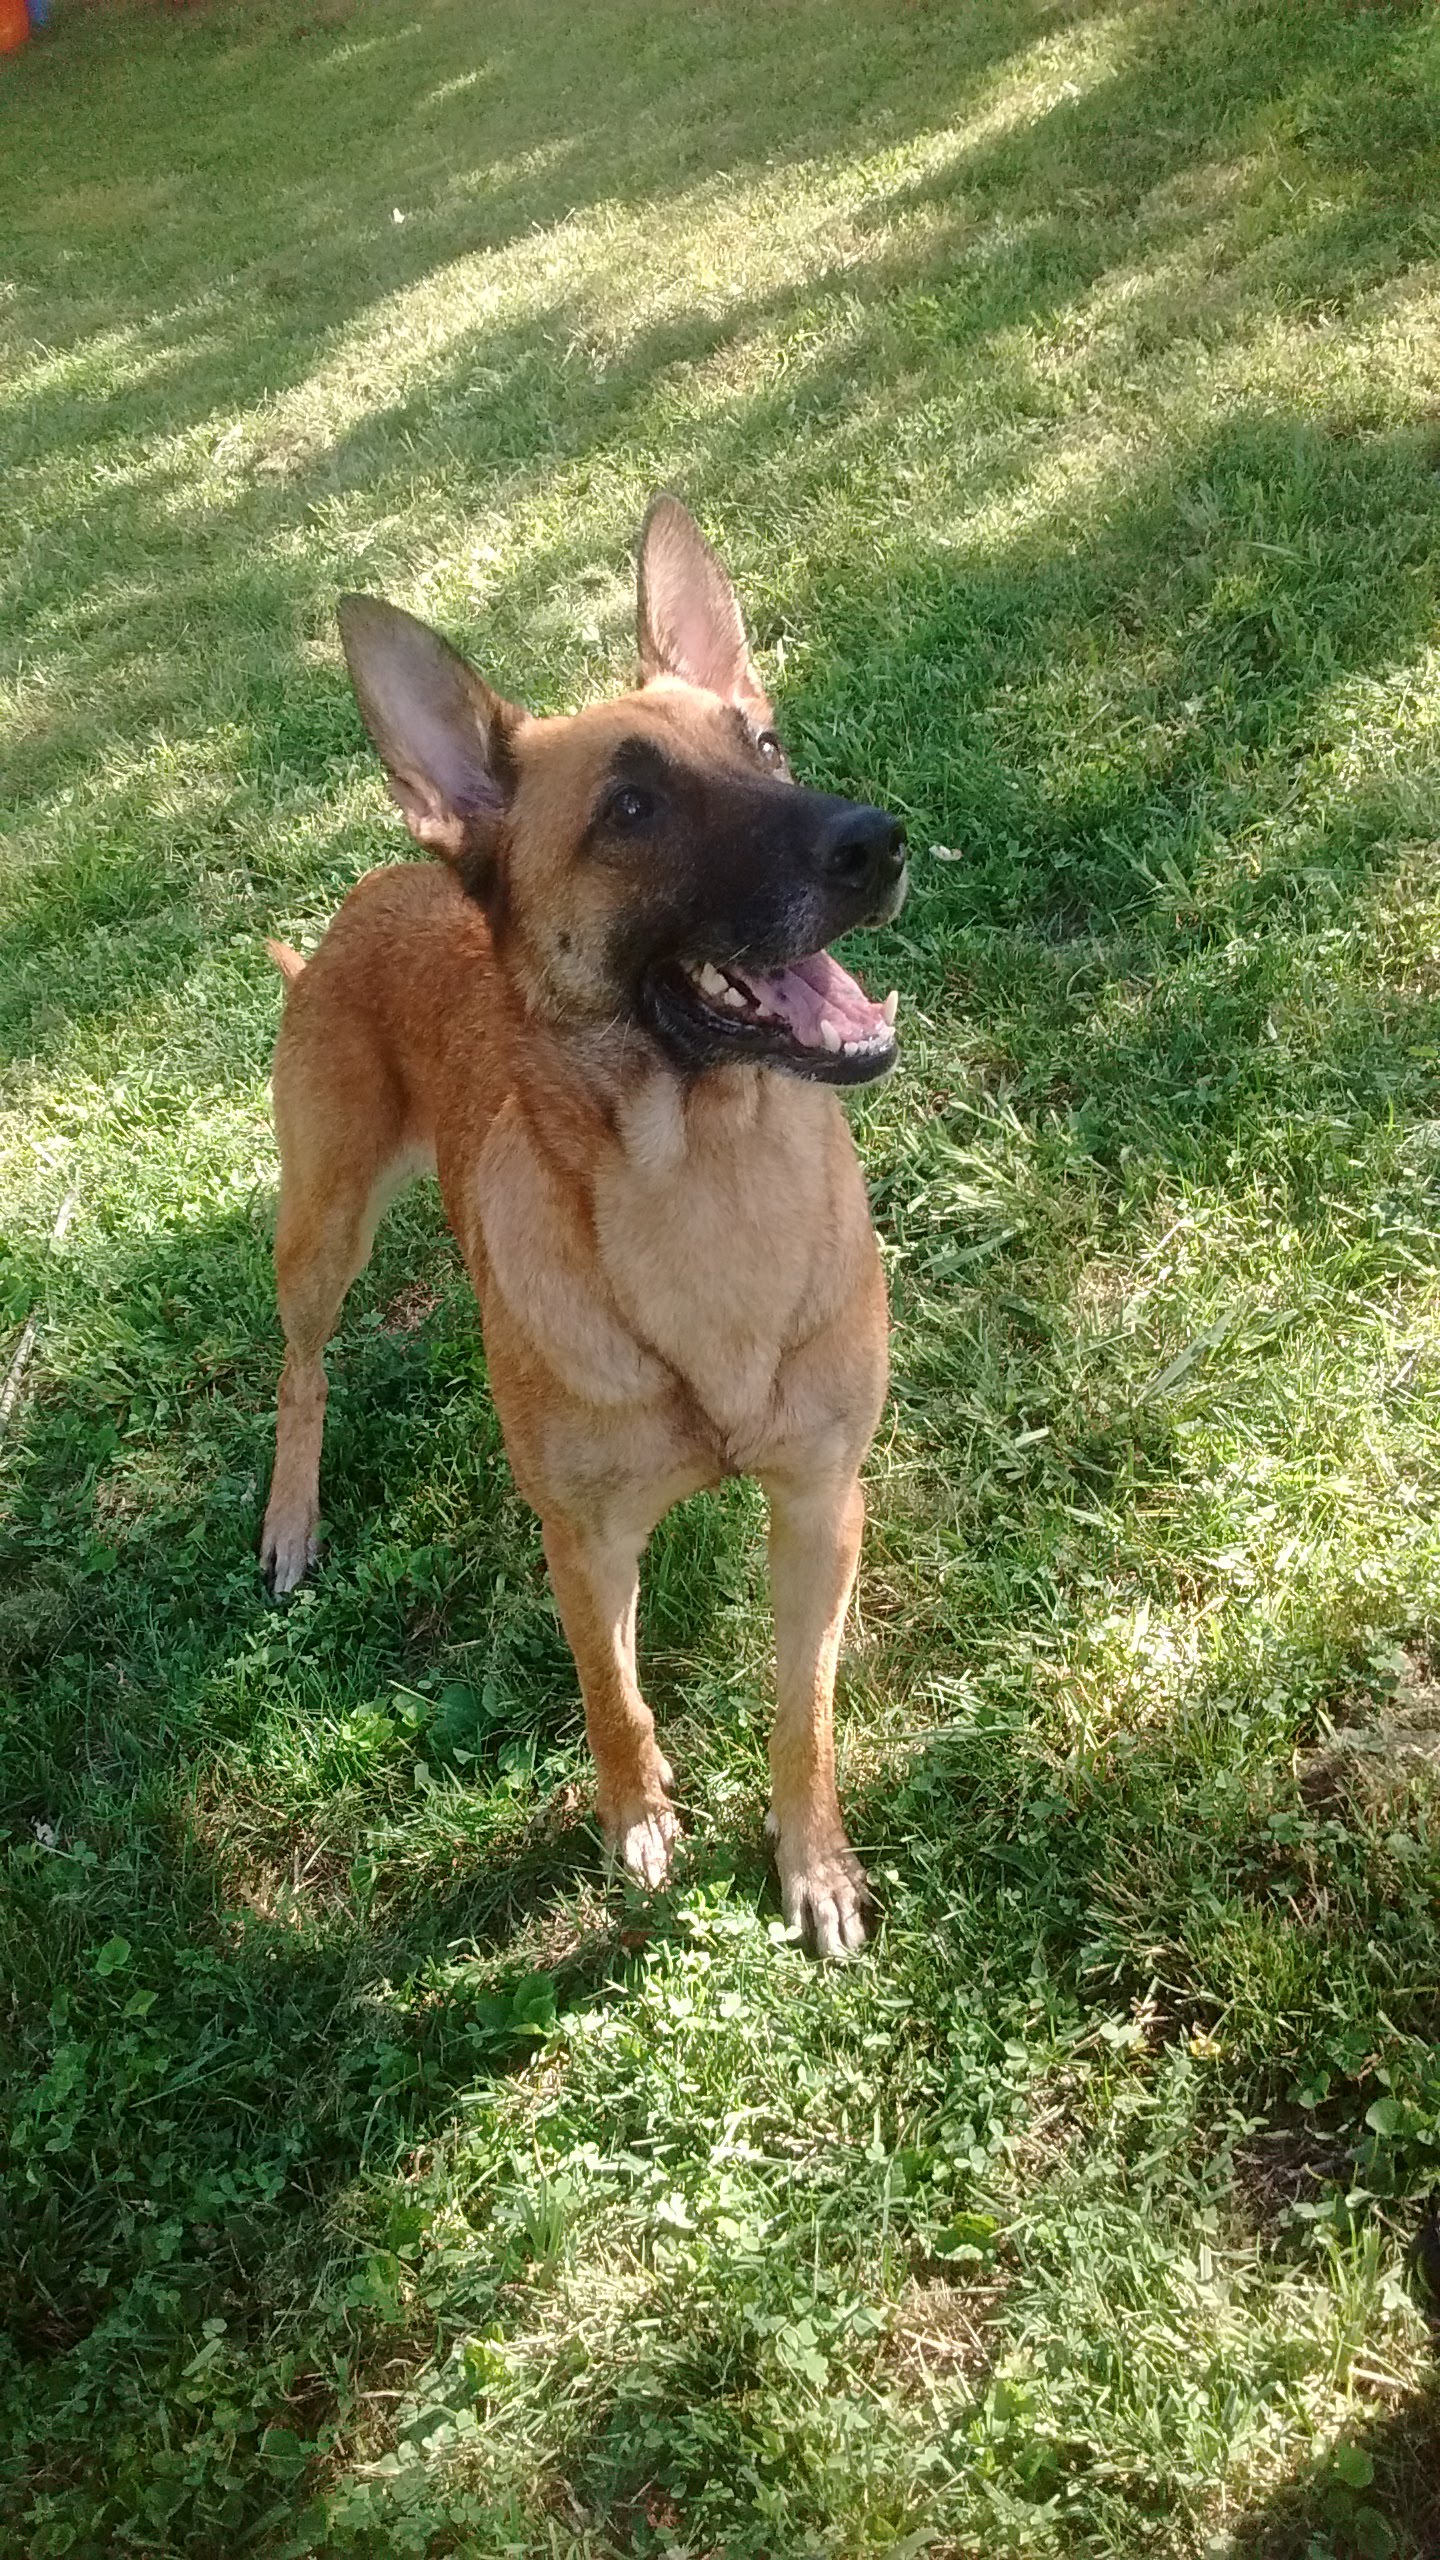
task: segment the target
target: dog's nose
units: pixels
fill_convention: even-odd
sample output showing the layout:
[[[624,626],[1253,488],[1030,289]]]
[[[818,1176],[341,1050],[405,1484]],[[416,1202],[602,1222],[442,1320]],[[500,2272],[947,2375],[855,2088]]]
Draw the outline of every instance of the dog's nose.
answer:
[[[905,863],[905,827],[878,808],[844,803],[823,834],[818,850],[822,865],[836,880],[855,885],[887,886],[898,877]]]

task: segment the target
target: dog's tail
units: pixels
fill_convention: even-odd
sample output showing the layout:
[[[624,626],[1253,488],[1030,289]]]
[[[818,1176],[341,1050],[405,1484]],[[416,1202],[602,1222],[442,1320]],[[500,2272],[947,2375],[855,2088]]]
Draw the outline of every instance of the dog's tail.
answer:
[[[269,957],[287,983],[294,982],[306,967],[305,959],[290,945],[267,939],[264,947]]]

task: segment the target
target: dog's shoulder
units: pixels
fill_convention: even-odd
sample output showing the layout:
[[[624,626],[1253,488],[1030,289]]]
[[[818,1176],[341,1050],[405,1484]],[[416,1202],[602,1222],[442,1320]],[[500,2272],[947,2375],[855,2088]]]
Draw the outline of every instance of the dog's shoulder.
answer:
[[[425,1025],[433,1024],[438,1009],[453,1003],[467,976],[488,968],[493,953],[487,918],[448,869],[437,863],[397,863],[381,866],[363,875],[345,897],[309,963],[294,982],[292,995],[310,1004],[371,998],[383,1000],[384,1010],[417,1008]]]
[[[330,928],[332,934],[341,923],[372,932],[388,930],[402,936],[439,927],[448,932],[474,931],[486,935],[484,914],[464,890],[452,867],[435,861],[385,863],[363,874],[345,898]]]

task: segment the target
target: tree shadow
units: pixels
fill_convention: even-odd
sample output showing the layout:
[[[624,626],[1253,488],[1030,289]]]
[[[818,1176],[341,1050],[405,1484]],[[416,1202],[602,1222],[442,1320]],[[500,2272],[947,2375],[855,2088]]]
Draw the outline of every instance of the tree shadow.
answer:
[[[185,810],[163,862],[141,834],[148,774],[113,785],[92,774],[68,842],[24,890],[0,966],[14,990],[18,1044],[94,1001],[64,966],[78,927],[131,910],[162,925],[133,968],[116,952],[121,995],[193,968],[208,923],[290,881],[244,842],[312,803],[355,733],[339,669],[313,664],[313,638],[328,629],[288,530],[342,489],[363,484],[382,507],[418,467],[448,474],[451,506],[507,489],[518,504],[644,428],[657,388],[842,300],[851,315],[843,343],[696,420],[687,440],[687,482],[718,514],[763,458],[783,453],[788,502],[801,508],[844,469],[858,433],[911,404],[917,379],[974,405],[961,382],[983,370],[1023,420],[1018,441],[985,437],[966,494],[977,515],[1032,474],[1046,395],[1007,349],[1012,324],[1073,311],[1080,326],[1110,292],[1122,346],[1138,352],[1167,323],[1131,285],[1178,256],[1215,267],[1220,302],[1188,332],[1194,354],[1340,267],[1358,292],[1381,272],[1362,203],[1285,242],[1291,269],[1279,277],[1214,193],[1171,185],[1229,139],[1242,157],[1289,99],[1305,146],[1356,174],[1337,124],[1301,111],[1356,36],[1327,22],[1298,57],[1260,16],[1223,48],[1200,27],[1138,20],[1120,64],[1077,99],[1061,95],[1015,130],[962,142],[940,171],[861,206],[861,248],[815,276],[635,332],[613,355],[570,364],[581,305],[552,291],[540,312],[467,324],[411,395],[283,464],[281,479],[189,501],[190,560],[176,549],[173,512],[188,466],[165,449],[126,475],[112,506],[119,558],[108,581],[87,560],[72,612],[54,614],[54,572],[39,592],[47,630],[29,645],[34,665],[52,649],[77,709],[69,727],[48,702],[32,739],[18,721],[12,775],[39,807],[68,793],[76,753],[104,719],[187,726]],[[998,921],[1072,938],[1133,916],[1235,835],[1237,804],[1289,788],[1296,759],[1324,749],[1316,715],[1349,674],[1381,670],[1418,646],[1427,618],[1423,581],[1396,577],[1394,509],[1408,508],[1419,562],[1434,509],[1426,430],[1367,433],[1359,417],[1300,421],[1277,408],[1106,466],[1075,498],[1027,508],[1020,532],[902,533],[865,599],[852,574],[791,576],[782,615],[806,637],[786,708],[826,778],[884,790],[919,824],[982,849],[930,907],[940,927]],[[537,627],[549,682],[595,556],[588,516],[486,582],[487,656],[514,692],[531,690]],[[1080,169],[1111,147],[1134,234],[1117,275],[1113,221],[1056,211],[1056,172]],[[815,145],[842,139],[852,56],[842,48]],[[1082,726],[1078,770],[1056,771],[1053,739],[1069,685]],[[896,209],[935,216],[877,256],[864,255],[864,224],[889,224]],[[890,12],[897,85],[935,29]],[[1376,60],[1401,87],[1405,28],[1374,32]],[[934,806],[934,736],[953,733],[944,805]],[[1178,116],[1208,84],[1225,131]],[[1411,167],[1420,141],[1401,127],[1389,174]],[[200,868],[226,883],[211,902],[186,896]],[[158,375],[154,423],[173,417],[174,382]],[[386,85],[394,30],[364,58]],[[1016,44],[1049,19],[1023,10],[1006,30]],[[317,73],[304,46],[281,66],[303,84]],[[27,409],[37,453],[60,430]],[[973,89],[986,66],[967,55],[952,77]],[[458,17],[441,9],[438,41],[465,41]],[[1356,517],[1366,524],[1375,575],[1355,553]],[[204,715],[194,721],[196,661],[207,665]],[[1024,217],[992,240],[985,211]],[[1245,893],[1288,895],[1290,875]],[[1084,753],[1084,718],[1106,734]],[[1150,634],[1183,633],[1158,656]],[[57,962],[43,991],[33,961]]]
[[[435,0],[421,20],[369,9],[328,25],[275,4],[215,9],[178,25],[129,9],[63,20],[50,43],[20,64],[14,112],[59,164],[42,215],[22,196],[18,224],[38,287],[64,276],[73,324],[47,327],[52,385],[35,391],[19,424],[24,454],[108,439],[116,398],[66,359],[121,344],[146,391],[148,412],[125,402],[126,441],[150,428],[164,437],[295,383],[359,313],[460,259],[492,253],[602,202],[655,206],[722,173],[733,183],[753,168],[851,146],[858,121],[895,142],[1045,28],[1056,13],[1041,0],[1019,0],[962,29],[925,10],[837,10],[826,0],[789,0],[780,12],[646,10],[626,0],[580,16],[560,6],[489,12],[482,31],[462,0]],[[178,77],[194,97],[193,160],[177,166],[167,88]],[[128,254],[138,223],[151,251],[138,278]]]
[[[1111,1102],[1162,1083],[1168,1107],[1224,1141],[1227,1112],[1252,1071],[1283,1073],[1294,1061],[1284,1042],[1268,1055],[1259,1035],[1282,979],[1284,942],[1361,914],[1409,804],[1419,820],[1427,769],[1375,778],[1302,809],[1296,769],[1323,756],[1348,681],[1417,659],[1431,622],[1425,584],[1395,575],[1395,512],[1408,509],[1418,546],[1434,513],[1432,451],[1407,430],[1352,437],[1265,413],[1239,416],[1105,494],[1089,536],[1043,515],[1005,546],[909,540],[866,589],[847,571],[843,617],[816,573],[792,608],[813,639],[784,707],[818,779],[875,792],[965,850],[961,863],[917,880],[922,942],[904,926],[889,946],[920,1000],[947,991],[934,961],[963,936],[970,1008],[986,1010],[1022,934],[1048,975],[1064,978],[1079,1049],[1067,1079],[1121,1146],[1134,1136]],[[111,1011],[190,967],[238,894],[258,919],[302,885],[302,867],[262,848],[229,859],[212,899],[195,898],[194,875],[266,800],[302,808],[312,831],[326,768],[356,748],[354,709],[339,667],[303,665],[278,682],[257,670],[248,683],[248,754],[218,723],[208,786],[193,784],[162,865],[139,827],[147,788],[140,777],[88,800],[85,832],[19,888],[0,949],[16,1048],[46,1048],[71,1015]],[[516,622],[575,567],[575,551],[552,549],[529,566],[501,617]],[[1170,634],[1163,651],[1116,642],[1097,660],[1089,635],[1117,612],[1130,630]],[[105,948],[102,978],[83,937],[155,916],[158,939]],[[1236,839],[1288,806],[1297,812],[1262,862],[1236,857]],[[1109,938],[1140,924],[1156,931],[1150,953],[1126,953],[1120,988]],[[909,755],[877,726],[876,675],[883,705],[906,705]],[[366,842],[352,818],[333,837],[341,884]],[[1021,1085],[1058,1091],[1051,1060],[1019,1058]],[[1223,956],[1238,931],[1263,935],[1239,975]],[[942,729],[955,742],[937,805],[933,740]],[[209,583],[208,608],[224,619],[237,597],[223,578]],[[1333,1055],[1331,1081],[1349,1086],[1350,1062]]]
[[[1039,464],[1070,429],[1015,333],[1037,318],[1126,362],[1175,343],[1175,378],[1283,310],[1325,322],[1423,247],[1428,124],[1407,116],[1404,15],[1133,12],[1116,64],[1088,90],[986,131],[987,96],[1013,55],[1090,13],[1032,5],[961,20],[941,8],[487,12],[440,0],[421,19],[377,11],[287,37],[272,7],[152,25],[71,15],[21,72],[15,112],[66,184],[22,213],[29,294],[70,316],[10,421],[9,486],[34,510],[17,635],[60,689],[18,733],[6,783],[55,833],[0,943],[16,1052],[59,1056],[77,1021],[112,1030],[199,974],[216,939],[331,907],[371,846],[365,819],[332,807],[359,730],[328,635],[332,584],[402,571],[400,537],[316,536],[337,496],[364,489],[387,520],[417,480],[453,508],[557,500],[515,563],[485,571],[481,655],[516,694],[573,700],[619,655],[619,582],[586,588],[652,458],[735,537],[762,642],[786,640],[785,719],[815,779],[876,790],[965,861],[920,872],[913,915],[882,948],[908,997],[986,1025],[986,1070],[1032,1129],[1065,1122],[1077,1181],[1133,1168],[1221,1183],[1246,1117],[1259,1122],[1301,1218],[1319,1209],[1332,1105],[1367,1136],[1434,1109],[1429,985],[1388,981],[1366,934],[1427,774],[1388,773],[1299,800],[1296,773],[1325,760],[1346,688],[1409,665],[1429,639],[1436,454],[1428,425],[1376,425],[1362,388],[1324,416],[1290,396],[1089,458],[1051,495]],[[94,2376],[223,2317],[241,2341],[282,2329],[329,2259],[388,2247],[383,2176],[531,2045],[528,2000],[604,1997],[621,1929],[586,1828],[572,1673],[483,1395],[469,1294],[423,1200],[389,1229],[340,1340],[329,1446],[330,1574],[294,1612],[265,1612],[253,1570],[275,1368],[263,1213],[96,1247],[92,1340],[69,1297],[57,1370],[29,1404],[4,1541],[0,1645],[24,1743],[8,1778],[22,1930],[47,1957],[28,1999],[46,2227],[8,2234],[29,2353],[89,2355]],[[603,202],[639,218],[723,179],[935,134],[976,110],[935,167],[872,186],[819,272],[605,337],[584,287],[550,286],[519,316],[467,310],[413,387],[288,444],[277,406],[385,298]],[[1002,1924],[1027,1927],[1059,1852],[1075,1944],[1092,1922],[1114,1840],[1102,1787],[1080,1846],[1050,1783],[994,1799],[1003,1738],[888,1770],[862,1804],[862,1830],[888,1844],[944,1807]],[[752,1517],[700,1504],[665,1533],[652,1637],[665,1670],[723,1654],[752,1597]],[[903,493],[865,563],[827,549],[824,504],[876,439],[929,403],[975,432],[943,524]],[[1177,1480],[1174,1433],[1159,1409],[1055,1424],[1020,1485],[1049,1527],[1141,1466],[1152,1488]],[[967,1424],[901,1267],[898,1369],[931,1517],[969,1458]],[[956,1103],[919,1035],[913,1085],[870,1123],[886,1239],[902,1245],[905,1122]],[[1267,224],[1244,170],[1271,145],[1325,172],[1329,201],[1298,231]],[[1000,1264],[995,1319],[1032,1396],[1040,1309]],[[1376,2475],[1420,2483],[1429,2406],[1377,2436]],[[1280,2553],[1332,2490],[1329,2474],[1255,2522]],[[176,164],[162,82],[195,82],[194,157]],[[1015,1477],[963,1523],[976,1551],[1012,1532]],[[198,467],[243,403],[256,413],[230,483]],[[1045,1605],[1018,1575],[991,1617],[1023,1630]],[[52,468],[64,452],[108,457],[103,495]],[[170,745],[184,749],[167,834],[151,805]],[[967,1614],[937,1592],[929,1635],[958,1652]],[[772,381],[765,351],[802,317],[818,325]],[[737,357],[760,378],[698,396]],[[1248,1831],[1225,1850],[1254,1899]],[[1286,1005],[1313,964],[1308,1028]],[[107,1928],[131,1953],[97,1975]],[[1392,189],[1419,209],[1381,224]]]
[[[1330,2453],[1239,2520],[1233,2535],[1237,2560],[1353,2560],[1427,2560],[1440,2546],[1440,2387],[1433,2386],[1392,2413],[1374,2417],[1365,2411]]]
[[[254,1549],[274,1367],[263,1206],[177,1226],[130,1253],[88,1341],[22,1408],[0,1532],[0,1648],[9,1732],[5,1817],[14,2107],[0,2220],[1,2396],[16,2414],[0,2473],[0,2505],[123,2480],[128,2426],[149,2427],[168,2342],[224,2333],[226,2366],[273,2431],[344,2400],[349,2359],[397,2343],[394,2287],[409,2248],[404,2162],[462,2112],[481,2110],[558,2014],[619,1995],[626,1949],[673,1926],[664,1897],[643,1906],[606,1876],[592,1819],[572,1667],[549,1602],[536,1537],[505,1475],[483,1385],[473,1301],[423,1192],[392,1214],[337,1346],[331,1566],[296,1605],[277,1611],[263,1599]],[[695,1648],[722,1607],[727,1527],[712,1518],[682,1540],[661,1630]],[[251,2519],[285,2480],[260,2447],[239,2502]],[[117,2422],[101,2446],[76,2415],[97,2391]],[[476,2285],[497,2289],[505,2271],[477,2240]],[[465,1506],[442,1550],[433,1497]],[[192,2548],[178,2493],[167,2547]],[[329,2287],[323,2319],[299,2316]]]

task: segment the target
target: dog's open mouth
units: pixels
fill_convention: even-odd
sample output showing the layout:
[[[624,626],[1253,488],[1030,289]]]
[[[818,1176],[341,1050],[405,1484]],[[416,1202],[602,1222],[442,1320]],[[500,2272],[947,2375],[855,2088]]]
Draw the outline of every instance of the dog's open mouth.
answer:
[[[712,1059],[751,1057],[821,1081],[846,1084],[869,1081],[887,1072],[897,1056],[895,992],[877,1004],[829,952],[821,951],[768,972],[736,963],[675,964],[655,982],[652,994],[658,1029],[684,1035],[683,1044],[692,1054],[702,1049]]]
[[[881,1006],[871,1001],[859,984],[828,952],[821,952],[770,974],[718,967],[709,961],[685,973],[707,1005],[724,1008],[738,1018],[782,1026],[802,1048],[817,1048],[832,1055],[881,1053],[893,1046],[898,995],[892,992]]]

